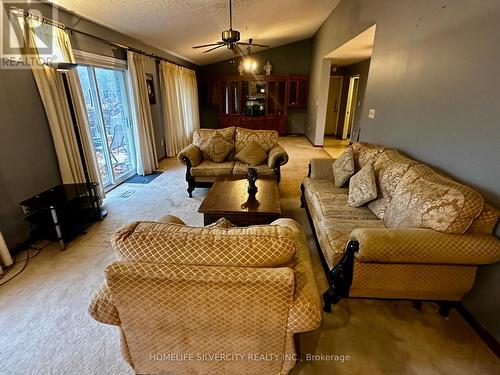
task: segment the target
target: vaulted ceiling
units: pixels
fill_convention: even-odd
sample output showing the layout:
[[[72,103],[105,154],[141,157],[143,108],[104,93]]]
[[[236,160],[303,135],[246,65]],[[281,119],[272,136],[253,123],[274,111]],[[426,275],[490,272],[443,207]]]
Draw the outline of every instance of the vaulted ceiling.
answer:
[[[231,58],[234,54],[225,48],[209,53],[202,53],[204,49],[194,50],[192,46],[220,41],[222,30],[229,29],[229,0],[48,0],[67,10],[115,30],[124,33],[155,47],[182,57],[199,65],[203,65]],[[240,30],[242,42],[253,37],[254,43],[267,44],[274,47],[311,37],[318,29],[340,0],[233,0],[233,29]]]

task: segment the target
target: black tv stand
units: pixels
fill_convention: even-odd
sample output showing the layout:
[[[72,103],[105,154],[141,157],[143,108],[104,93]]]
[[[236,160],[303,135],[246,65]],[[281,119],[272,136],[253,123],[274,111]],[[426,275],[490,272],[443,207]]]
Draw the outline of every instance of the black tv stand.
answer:
[[[61,250],[66,249],[66,243],[79,234],[83,233],[84,230],[93,223],[102,220],[106,213],[102,208],[99,195],[97,193],[97,183],[82,183],[78,184],[61,184],[21,202],[22,207],[25,215],[25,220],[30,223],[32,238],[37,239],[42,238],[58,242]]]

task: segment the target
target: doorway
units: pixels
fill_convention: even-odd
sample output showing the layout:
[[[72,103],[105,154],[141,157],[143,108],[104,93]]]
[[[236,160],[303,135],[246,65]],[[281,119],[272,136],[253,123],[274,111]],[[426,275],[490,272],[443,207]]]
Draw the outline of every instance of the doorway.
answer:
[[[356,110],[358,103],[357,96],[358,98],[359,76],[360,75],[350,76],[349,90],[348,93],[346,109],[345,117],[342,135],[342,139],[346,139],[350,137],[351,132]]]
[[[330,79],[327,109],[325,128],[325,136],[334,136],[337,134],[337,130],[339,121],[340,107],[343,80],[343,76],[331,76]]]
[[[110,190],[136,173],[136,167],[134,137],[129,104],[125,83],[125,72],[121,70],[87,65],[80,65],[77,69],[81,84],[87,111],[93,148],[95,153],[103,185],[105,191]]]

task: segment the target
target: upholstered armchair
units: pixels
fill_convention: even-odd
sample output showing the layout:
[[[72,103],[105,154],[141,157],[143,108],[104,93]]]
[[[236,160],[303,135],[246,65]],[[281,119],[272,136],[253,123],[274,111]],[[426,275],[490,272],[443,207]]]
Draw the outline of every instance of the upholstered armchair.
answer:
[[[113,236],[112,243],[118,260],[107,267],[103,284],[89,306],[90,315],[97,321],[119,327],[121,334],[121,346],[124,357],[137,374],[259,374],[263,375],[288,374],[295,363],[294,334],[317,329],[321,322],[321,301],[316,285],[305,236],[300,226],[291,219],[279,219],[270,225],[241,228],[233,227],[222,219],[211,227],[195,228],[184,225],[176,217],[168,217],[166,222],[136,222],[124,226]]]
[[[271,130],[250,130],[242,128],[231,127],[223,129],[197,129],[193,135],[193,142],[178,154],[178,161],[186,166],[186,180],[188,184],[188,193],[191,198],[195,187],[209,187],[219,176],[245,176],[250,165],[257,169],[257,173],[261,176],[274,176],[279,184],[281,177],[281,166],[288,162],[288,155],[284,148],[278,144],[278,132]],[[236,157],[250,142],[255,142],[267,154],[260,164],[251,165],[240,160]]]

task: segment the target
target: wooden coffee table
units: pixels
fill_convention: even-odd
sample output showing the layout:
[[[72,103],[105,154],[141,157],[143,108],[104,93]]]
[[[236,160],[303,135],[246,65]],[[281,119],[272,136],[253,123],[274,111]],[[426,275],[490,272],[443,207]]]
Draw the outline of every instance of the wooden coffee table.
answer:
[[[259,178],[256,183],[258,191],[253,199],[249,198],[247,190],[248,183],[246,179],[235,177],[219,177],[213,185],[197,211],[204,214],[204,225],[211,224],[224,217],[237,226],[243,226],[263,224],[268,224],[281,217],[281,213],[278,184],[273,177],[265,178]]]

